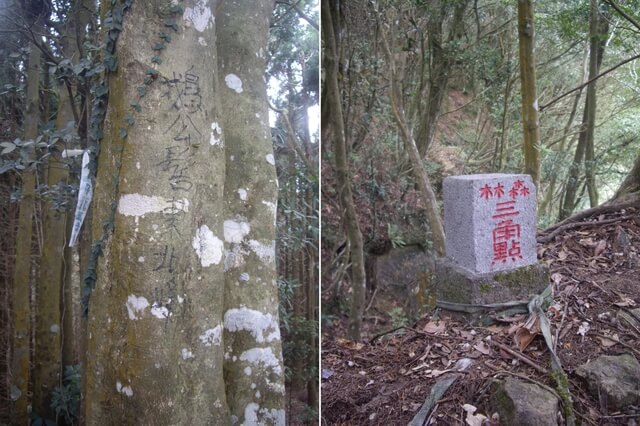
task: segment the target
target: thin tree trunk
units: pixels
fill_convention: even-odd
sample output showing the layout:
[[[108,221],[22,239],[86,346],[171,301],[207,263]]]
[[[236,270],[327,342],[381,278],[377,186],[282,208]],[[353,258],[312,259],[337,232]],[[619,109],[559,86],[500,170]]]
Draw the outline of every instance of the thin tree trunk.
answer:
[[[602,34],[608,34],[608,24],[606,19],[600,20],[597,8],[597,1],[593,0],[591,4],[590,25],[589,74],[585,104],[580,132],[573,162],[570,168],[567,180],[564,198],[559,218],[561,220],[571,215],[576,205],[576,199],[580,174],[580,165],[584,160],[585,168],[585,174],[591,202],[597,202],[597,193],[595,189],[595,179],[593,159],[593,140],[595,125],[596,103],[596,89],[597,81],[592,79],[599,73],[605,46],[604,41],[600,38]]]
[[[444,36],[443,21],[449,10],[448,2],[440,0],[429,6],[433,9],[438,9],[438,13],[434,13],[429,16],[427,28],[429,44],[429,50],[431,54],[428,93],[423,112],[420,117],[416,140],[420,158],[424,158],[428,149],[431,145],[437,128],[437,123],[444,99],[446,95],[454,61],[453,56],[454,52],[450,51],[452,43],[464,35],[464,14],[469,3],[469,0],[456,1],[454,7],[452,25],[449,36],[445,41]]]
[[[586,142],[585,159],[585,170],[587,189],[589,195],[590,205],[592,208],[598,205],[598,196],[595,173],[594,133],[595,129],[596,109],[597,102],[596,97],[596,88],[597,82],[595,80],[587,86],[587,104],[585,107],[588,111],[585,133]],[[590,57],[589,71],[590,79],[598,75],[603,58],[609,27],[609,21],[608,17],[602,16],[599,11],[598,0],[590,0],[590,49],[594,57]]]
[[[445,256],[445,236],[436,196],[427,173],[425,169],[415,141],[412,136],[407,123],[405,114],[402,108],[400,84],[398,80],[396,66],[387,39],[386,34],[382,33],[381,37],[385,56],[389,64],[390,71],[391,89],[390,98],[393,115],[402,137],[406,151],[409,157],[416,182],[424,200],[427,213],[427,221],[432,233],[433,248],[439,256]],[[376,10],[376,18],[381,28],[379,17]]]
[[[336,164],[336,177],[343,213],[343,221],[347,232],[352,270],[352,294],[348,336],[353,340],[361,340],[361,326],[366,294],[366,281],[362,234],[360,230],[351,188],[351,179],[349,171],[341,100],[338,82],[338,41],[334,31],[338,26],[338,16],[337,3],[330,4],[329,0],[323,0],[321,4],[322,19],[324,23],[322,27],[325,46],[325,85],[326,94],[323,104],[328,112],[324,128],[332,128],[331,137]]]
[[[23,425],[28,423],[28,407],[31,403],[28,391],[30,376],[31,304],[31,268],[34,208],[35,200],[36,177],[34,170],[28,169],[22,172],[22,198],[20,202],[20,207],[16,240],[16,258],[13,294],[14,333],[12,367],[13,384],[19,392],[19,397],[14,401],[12,419],[18,424]],[[26,105],[24,125],[24,140],[35,139],[38,134],[39,108],[39,91],[41,60],[41,52],[35,45],[31,44],[27,72],[27,84]],[[34,148],[29,148],[28,158],[34,160]]]
[[[538,112],[538,102],[536,90],[536,79],[534,45],[535,36],[532,0],[518,0],[518,21],[519,49],[521,80],[523,133],[524,139],[523,145],[524,157],[524,172],[530,175],[535,185],[539,188],[540,174],[540,142]]]

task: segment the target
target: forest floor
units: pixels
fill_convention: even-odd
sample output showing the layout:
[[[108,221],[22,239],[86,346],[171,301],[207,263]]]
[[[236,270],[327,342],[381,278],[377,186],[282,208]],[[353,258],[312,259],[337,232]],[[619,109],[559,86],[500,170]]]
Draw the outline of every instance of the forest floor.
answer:
[[[526,314],[497,319],[489,326],[473,326],[466,320],[441,310],[428,313],[414,323],[393,332],[383,332],[394,328],[384,310],[373,315],[376,320],[365,323],[365,338],[360,344],[340,337],[346,335],[346,319],[337,320],[322,330],[322,425],[407,425],[418,412],[438,378],[460,358],[471,358],[474,364],[447,391],[430,413],[431,424],[465,424],[463,404],[470,404],[490,418],[489,385],[497,377],[514,376],[556,388],[550,372],[550,354],[541,335],[536,336],[523,352],[513,338],[526,320]],[[640,208],[604,208],[591,214],[577,216],[538,234],[538,258],[549,266],[553,290],[553,302],[546,312],[555,339],[556,351],[567,374],[577,420],[587,425],[636,425],[640,420],[640,411],[620,413],[609,410],[590,395],[584,382],[574,374],[576,367],[601,355],[632,353],[640,360],[640,328],[622,317],[640,306]],[[505,348],[524,356],[527,364]]]

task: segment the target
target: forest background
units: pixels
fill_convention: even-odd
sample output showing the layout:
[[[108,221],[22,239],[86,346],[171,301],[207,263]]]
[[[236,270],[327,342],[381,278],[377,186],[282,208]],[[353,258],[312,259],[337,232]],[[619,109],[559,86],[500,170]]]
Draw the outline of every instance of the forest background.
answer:
[[[451,175],[498,172],[531,174],[538,185],[538,223],[542,229],[586,208],[593,207],[613,198],[620,202],[638,190],[640,86],[638,68],[640,27],[637,2],[608,0],[538,1],[340,1],[324,0],[322,6],[325,83],[322,94],[322,272],[323,328],[359,341],[363,334],[362,316],[396,325],[411,322],[411,314],[399,303],[384,313],[368,312],[377,287],[368,260],[398,247],[413,246],[442,255],[444,251],[440,208],[443,177]],[[411,290],[417,283],[394,284]],[[343,327],[340,320],[348,316],[349,322]]]

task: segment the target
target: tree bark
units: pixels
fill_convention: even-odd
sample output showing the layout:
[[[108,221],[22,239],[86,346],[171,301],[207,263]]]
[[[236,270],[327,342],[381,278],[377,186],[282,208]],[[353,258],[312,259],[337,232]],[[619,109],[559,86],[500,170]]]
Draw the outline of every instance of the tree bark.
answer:
[[[34,365],[34,409],[40,416],[51,419],[57,416],[51,405],[51,394],[54,388],[59,385],[63,370],[62,363],[62,337],[64,336],[64,351],[72,354],[77,336],[74,332],[74,313],[71,289],[66,286],[66,276],[71,273],[71,252],[65,249],[67,239],[68,221],[69,213],[56,211],[53,202],[48,202],[45,206],[42,255],[38,279],[36,283],[36,311]],[[80,58],[80,47],[83,42],[84,29],[89,20],[87,0],[76,3],[71,10],[61,38],[61,50],[64,56],[76,64]],[[66,128],[70,131],[79,127],[74,118],[73,107],[74,100],[64,82],[58,85],[59,101],[55,127],[60,131]],[[48,160],[46,182],[50,188],[58,184],[68,184],[68,168],[64,161],[52,156]],[[69,357],[65,358],[70,365]]]
[[[524,167],[524,174],[530,174],[534,183],[539,189],[540,173],[540,142],[538,112],[538,102],[536,90],[536,79],[534,45],[535,35],[534,27],[533,6],[531,0],[518,0],[518,21],[519,49],[521,80],[522,104]]]
[[[15,255],[16,259],[14,274],[13,291],[14,336],[13,341],[12,374],[13,384],[20,392],[19,397],[14,401],[12,419],[18,424],[28,424],[28,408],[31,402],[28,392],[30,376],[31,306],[31,270],[33,223],[36,181],[35,170],[27,169],[22,172],[22,196],[19,213]],[[24,140],[34,140],[38,134],[39,110],[39,94],[41,59],[41,51],[32,43],[30,47],[26,80],[26,105],[24,123]],[[34,160],[34,149],[30,146],[27,159]]]
[[[98,264],[96,286],[90,300],[86,399],[87,424],[129,424],[132,420],[144,424],[255,424],[284,425],[284,369],[282,361],[275,266],[275,224],[277,184],[269,130],[264,73],[269,23],[274,1],[253,2],[194,0],[184,2],[184,11],[172,18],[165,15],[172,2],[136,1],[126,14],[118,44],[118,72],[109,79],[110,98],[96,181],[93,228],[94,240],[104,248]]]
[[[326,114],[323,129],[332,128],[331,137],[332,146],[335,154],[336,168],[336,177],[343,213],[343,221],[347,232],[352,270],[352,296],[348,332],[350,339],[358,341],[361,337],[361,326],[366,294],[366,281],[362,234],[358,222],[351,187],[351,179],[349,171],[341,100],[338,82],[338,42],[335,30],[338,26],[338,5],[327,0],[323,0],[321,4],[322,19],[324,23],[322,27],[325,50],[325,95],[323,104]],[[329,133],[324,129],[322,134],[324,136]]]
[[[601,19],[598,11],[597,0],[592,0],[590,4],[590,34],[589,73],[586,98],[582,121],[582,125],[579,135],[574,159],[569,171],[562,207],[559,218],[561,220],[569,217],[575,208],[580,174],[580,164],[584,161],[587,184],[591,203],[597,203],[597,194],[595,186],[594,153],[593,141],[595,125],[596,107],[596,90],[597,80],[593,79],[598,75],[604,53],[605,43],[601,36],[608,34],[608,23],[606,19]]]
[[[239,424],[285,424],[284,398],[284,371],[278,317],[278,289],[276,279],[275,256],[277,181],[269,124],[266,85],[263,78],[266,65],[267,39],[274,2],[270,0],[221,2],[217,29],[219,60],[219,71],[227,163],[224,197],[225,245],[228,254],[225,263],[225,326],[224,333],[225,361],[224,365],[227,397],[232,419],[237,418]],[[236,327],[238,321],[261,324],[265,327],[264,337],[249,327]],[[235,75],[243,82],[243,90],[240,94],[230,82],[230,77]],[[238,226],[242,229],[241,233],[234,231]]]

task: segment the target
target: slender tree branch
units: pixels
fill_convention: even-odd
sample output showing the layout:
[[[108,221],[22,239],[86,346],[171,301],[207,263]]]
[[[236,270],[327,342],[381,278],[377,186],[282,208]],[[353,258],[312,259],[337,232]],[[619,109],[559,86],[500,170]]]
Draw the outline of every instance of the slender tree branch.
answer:
[[[275,3],[289,6],[292,9],[303,19],[309,23],[316,31],[319,31],[319,25],[310,17],[298,6],[301,1],[298,2],[294,4],[289,1],[287,1],[281,0],[283,1],[278,1]]]
[[[289,147],[294,150],[298,157],[302,160],[309,171],[316,175],[317,171],[313,164],[307,157],[303,151],[300,145],[297,141],[295,136],[295,132],[287,114],[286,111],[277,109],[269,102],[269,107],[275,112],[279,114],[283,119],[287,128],[287,139]]]
[[[640,23],[626,13],[615,1],[611,0],[604,0],[605,3],[610,5],[611,6],[623,17],[634,26],[639,30],[640,30]]]
[[[564,93],[553,99],[549,102],[539,107],[539,111],[541,112],[565,97],[574,92],[580,90],[598,79],[613,71],[621,66],[626,64],[632,61],[640,58],[640,54],[638,54],[621,62],[618,64],[608,69],[589,80],[582,84]]]

